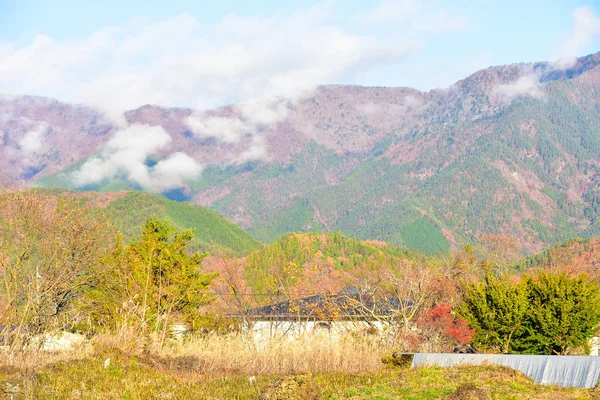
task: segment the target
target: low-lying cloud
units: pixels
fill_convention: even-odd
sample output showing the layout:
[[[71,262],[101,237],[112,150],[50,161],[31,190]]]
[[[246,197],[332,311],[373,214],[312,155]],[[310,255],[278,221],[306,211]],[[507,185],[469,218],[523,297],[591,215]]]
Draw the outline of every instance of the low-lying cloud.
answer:
[[[406,95],[400,104],[389,103],[378,103],[370,102],[358,105],[357,106],[357,111],[362,114],[368,117],[378,117],[385,113],[397,115],[402,115],[412,110],[420,108],[423,104],[422,100],[412,95]]]
[[[208,116],[202,116],[200,113],[187,118],[186,122],[192,133],[199,138],[216,138],[225,143],[231,144],[238,143],[244,135],[252,130],[245,122],[236,117]]]
[[[263,160],[267,159],[268,155],[268,151],[266,143],[264,137],[260,136],[255,136],[249,146],[233,159],[233,163],[241,164],[246,162],[259,160]]]
[[[160,192],[180,186],[187,181],[197,179],[202,171],[202,166],[194,159],[182,152],[174,153],[160,160],[153,166],[148,165],[148,159],[152,156],[158,156],[160,151],[165,149],[171,142],[173,138],[160,126],[133,125],[125,129],[118,131],[104,147],[100,153],[89,160],[77,171],[73,173],[71,177],[74,185],[78,187],[100,183],[112,179],[121,178],[138,185],[147,190],[154,192]]]
[[[45,149],[44,142],[44,137],[48,130],[48,125],[44,122],[36,122],[36,123],[33,129],[29,130],[19,142],[19,149],[23,157],[27,158],[36,154],[42,153]]]
[[[289,114],[290,107],[302,98],[302,93],[289,98],[258,99],[237,103],[231,107],[231,115],[225,116],[216,116],[201,112],[194,113],[185,120],[192,133],[198,138],[214,138],[218,141],[225,144],[236,144],[246,137],[251,137],[250,145],[239,154],[232,157],[231,161],[235,163],[242,163],[247,161],[264,159],[268,156],[264,134],[270,130],[275,129],[280,122],[284,121]]]
[[[531,72],[522,76],[514,82],[506,84],[502,84],[495,87],[492,92],[492,95],[509,102],[518,97],[528,97],[536,99],[543,99],[545,96],[542,86],[537,75]]]

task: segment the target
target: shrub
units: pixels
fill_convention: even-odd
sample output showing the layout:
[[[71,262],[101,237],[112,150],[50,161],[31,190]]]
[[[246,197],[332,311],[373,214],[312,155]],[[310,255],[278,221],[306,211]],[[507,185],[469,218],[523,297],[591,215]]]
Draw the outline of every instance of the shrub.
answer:
[[[571,349],[585,345],[600,327],[600,285],[583,275],[573,278],[562,272],[543,272],[536,275],[527,275],[519,281],[499,280],[489,275],[485,281],[466,286],[460,313],[476,331],[472,341],[477,349],[493,349],[506,353],[565,354]]]
[[[526,333],[515,343],[515,347],[521,352],[539,354],[565,354],[568,350],[586,345],[588,341],[600,328],[600,285],[583,275],[573,278],[568,277],[566,273],[543,272],[534,276],[528,276],[525,283],[528,288],[529,310],[526,316]]]

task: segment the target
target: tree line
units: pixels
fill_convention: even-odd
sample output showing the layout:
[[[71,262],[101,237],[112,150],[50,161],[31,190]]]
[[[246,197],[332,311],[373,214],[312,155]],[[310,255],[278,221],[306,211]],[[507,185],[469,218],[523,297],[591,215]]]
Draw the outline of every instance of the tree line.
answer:
[[[215,317],[200,310],[215,300],[226,304],[230,313],[241,312],[257,305],[248,273],[259,268],[269,271],[270,285],[259,287],[270,292],[275,299],[297,300],[301,292],[293,289],[315,279],[319,272],[305,266],[315,253],[322,257],[344,254],[344,265],[329,263],[327,268],[339,268],[347,285],[355,286],[362,297],[372,304],[390,303],[393,312],[385,318],[393,343],[404,351],[451,351],[469,348],[482,352],[549,354],[565,354],[585,347],[589,339],[600,330],[600,288],[597,276],[590,278],[578,267],[553,267],[518,274],[519,259],[516,241],[492,235],[482,238],[485,248],[468,248],[449,256],[433,258],[345,239],[339,235],[289,236],[279,245],[266,246],[264,251],[245,258],[221,258],[220,274],[207,272],[203,264],[207,254],[189,251],[193,234],[191,230],[179,231],[166,221],[149,219],[139,237],[127,243],[106,220],[101,210],[67,194],[54,196],[40,190],[0,192],[0,340],[3,345],[21,345],[35,335],[64,328],[89,333],[117,329],[124,325],[135,328],[141,335],[152,334],[163,344],[173,323],[184,324],[192,331],[224,330]],[[227,320],[226,327],[235,327],[236,323]],[[327,318],[334,319],[339,313],[331,312]],[[364,308],[366,317],[373,310]]]

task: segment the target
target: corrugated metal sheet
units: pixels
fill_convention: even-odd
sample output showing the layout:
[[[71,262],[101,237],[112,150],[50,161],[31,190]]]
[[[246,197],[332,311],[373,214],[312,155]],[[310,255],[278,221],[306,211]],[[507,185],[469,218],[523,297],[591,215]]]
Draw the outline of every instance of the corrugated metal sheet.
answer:
[[[595,388],[600,379],[600,357],[588,356],[553,356],[531,355],[505,355],[483,354],[455,354],[433,353],[418,353],[414,355],[412,366],[440,366],[445,367],[471,365],[499,365],[508,367],[522,372],[537,382],[546,385],[556,385],[564,387]]]

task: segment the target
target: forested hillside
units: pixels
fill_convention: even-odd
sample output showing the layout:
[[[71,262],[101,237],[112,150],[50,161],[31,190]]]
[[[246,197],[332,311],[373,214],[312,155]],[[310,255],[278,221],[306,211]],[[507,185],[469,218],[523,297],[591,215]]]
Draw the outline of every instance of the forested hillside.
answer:
[[[592,278],[600,281],[600,237],[594,237],[590,239],[585,239],[577,238],[551,247],[537,254],[525,258],[517,264],[518,269],[522,271],[529,269],[539,269],[548,268],[558,270],[565,270],[577,273],[584,273]]]
[[[139,192],[129,192],[124,196],[110,203],[106,208],[106,212],[117,228],[121,230],[128,239],[138,237],[148,217],[169,220],[177,229],[194,229],[194,237],[191,243],[191,250],[231,253],[233,255],[242,255],[258,248],[260,243],[249,235],[238,226],[230,222],[214,211],[195,205],[173,201],[160,196]]]
[[[194,236],[188,247],[189,252],[197,251],[224,254],[235,256],[245,255],[259,248],[261,244],[238,226],[230,222],[214,211],[195,205],[177,202],[158,195],[136,191],[112,193],[80,192],[69,192],[54,189],[41,191],[57,195],[69,195],[100,208],[112,225],[112,229],[120,231],[124,236],[124,241],[128,242],[139,237],[148,219],[156,219],[169,221],[177,230],[194,229]]]
[[[84,166],[113,159],[110,143],[116,128],[93,111],[45,99],[23,97],[1,100],[8,116],[1,121],[0,166],[10,181],[36,182],[42,186],[60,186],[88,190],[115,191],[129,188],[159,191],[170,197],[210,207],[243,227],[261,241],[272,242],[287,232],[338,232],[365,239],[377,239],[435,254],[476,242],[484,234],[506,234],[516,237],[529,253],[576,236],[589,237],[600,233],[600,161],[600,52],[579,59],[572,67],[562,70],[551,63],[521,64],[486,68],[448,88],[422,92],[407,88],[340,86],[321,86],[298,101],[283,103],[286,108],[269,110],[284,116],[279,122],[244,131],[245,117],[236,105],[201,113],[188,109],[145,106],[125,114],[130,127],[140,130],[162,127],[171,140],[168,150],[184,152],[203,166],[202,174],[163,190],[163,186],[144,187],[116,165],[111,176],[85,184],[74,178]],[[17,158],[20,141],[36,129],[37,120],[44,128],[45,151]],[[150,172],[157,163],[168,158],[167,149],[157,149],[137,166]],[[219,134],[205,130],[211,120],[224,124]],[[204,125],[192,124],[190,118],[201,119]],[[121,130],[121,137],[134,132]],[[27,124],[18,116],[28,116]],[[230,133],[234,139],[222,139]],[[227,131],[234,125],[238,131]]]
[[[360,276],[368,271],[382,270],[423,257],[415,252],[389,245],[383,242],[372,242],[346,237],[339,233],[326,234],[322,233],[293,233],[284,236],[277,240],[248,255],[243,262],[243,274],[253,293],[266,294],[289,291],[291,293],[321,293],[326,292],[335,293]]]
[[[408,127],[404,116],[398,116],[398,128],[391,130],[365,152],[340,154],[313,140],[291,159],[291,166],[274,172],[272,166],[256,166],[248,178],[234,186],[233,194],[209,203],[229,216],[235,212],[233,205],[242,201],[257,212],[259,218],[246,226],[259,238],[269,241],[288,230],[337,230],[364,238],[376,238],[422,250],[432,254],[446,250],[457,243],[476,242],[481,233],[503,233],[515,236],[531,251],[576,235],[588,237],[598,234],[600,128],[599,79],[600,73],[597,69],[574,79],[548,81],[540,86],[544,98],[517,97],[508,104],[494,104],[494,98],[485,92],[491,78],[509,68],[485,70],[459,83],[455,89],[445,93],[435,93],[437,103],[422,111],[419,119],[411,118],[412,126]],[[272,209],[263,214],[254,206],[281,195]],[[356,108],[340,101],[340,113],[356,116]],[[337,88],[323,88],[323,96],[341,96]],[[376,95],[385,89],[362,89]],[[246,201],[245,193],[253,193],[252,202]],[[272,188],[270,193],[261,192],[260,187]],[[262,193],[263,202],[255,200]],[[230,180],[219,185],[224,187]]]

